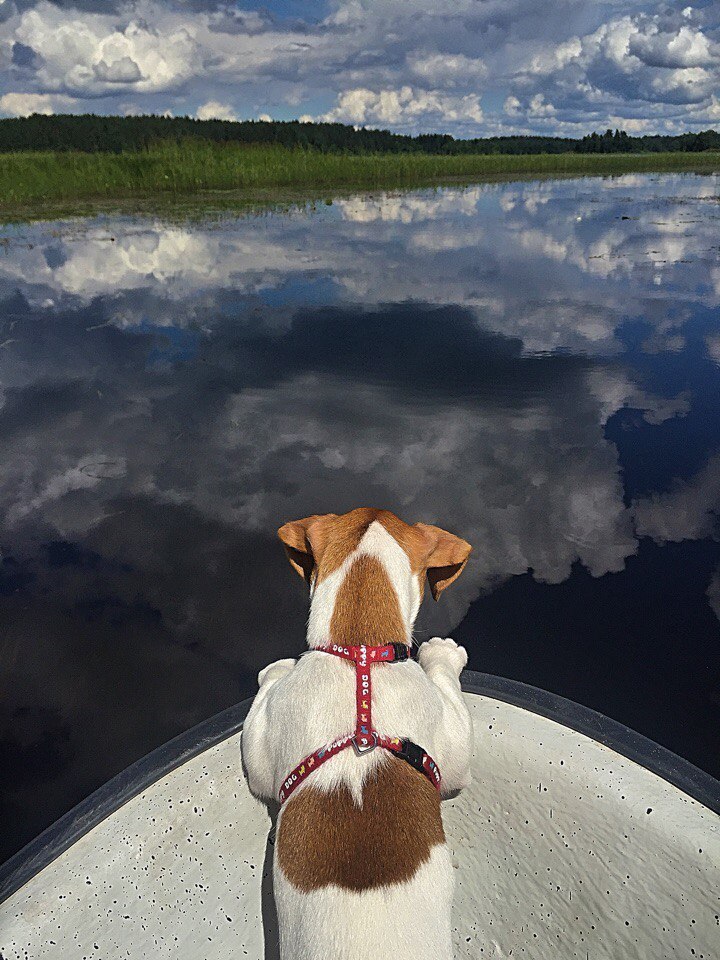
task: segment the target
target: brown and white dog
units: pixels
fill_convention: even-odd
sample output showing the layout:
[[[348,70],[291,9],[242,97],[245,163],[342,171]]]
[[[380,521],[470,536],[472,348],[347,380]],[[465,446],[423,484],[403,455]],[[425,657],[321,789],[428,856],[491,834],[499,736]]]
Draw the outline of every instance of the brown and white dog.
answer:
[[[353,749],[339,752],[304,780],[279,813],[274,864],[274,883],[282,960],[448,960],[452,957],[451,917],[454,877],[441,816],[439,791],[422,773],[387,750],[378,748],[358,756]],[[327,646],[410,644],[427,577],[435,600],[461,573],[472,549],[467,542],[437,527],[424,524],[408,525],[386,510],[358,509],[344,515],[313,516],[286,524],[278,530],[291,564],[309,583],[311,600],[307,638],[310,650],[299,658],[275,661],[259,673],[259,692],[245,722],[242,738],[243,763],[253,794],[274,800],[289,771],[315,750],[352,732],[356,722],[354,665],[317,650]],[[433,757],[442,775],[441,795],[453,794],[469,783],[473,725],[461,692],[459,676],[468,658],[465,650],[450,639],[435,638],[421,645],[417,659],[377,666],[372,672],[373,725],[379,734],[412,740]]]

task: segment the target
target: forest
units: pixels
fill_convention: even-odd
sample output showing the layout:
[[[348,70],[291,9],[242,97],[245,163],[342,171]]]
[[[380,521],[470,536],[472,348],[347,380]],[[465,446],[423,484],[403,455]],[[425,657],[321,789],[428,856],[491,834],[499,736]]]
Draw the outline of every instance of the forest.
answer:
[[[290,148],[307,148],[326,153],[364,154],[507,155],[586,153],[635,153],[696,152],[720,149],[720,133],[713,130],[670,136],[632,136],[620,129],[591,133],[579,139],[523,135],[468,139],[457,139],[447,134],[401,135],[385,130],[358,128],[344,124],[291,121],[227,120],[198,120],[190,117],[73,115],[34,115],[28,117],[0,119],[0,154],[27,151],[76,151],[92,153],[118,153],[150,149],[160,144],[198,140],[215,143],[274,145]]]

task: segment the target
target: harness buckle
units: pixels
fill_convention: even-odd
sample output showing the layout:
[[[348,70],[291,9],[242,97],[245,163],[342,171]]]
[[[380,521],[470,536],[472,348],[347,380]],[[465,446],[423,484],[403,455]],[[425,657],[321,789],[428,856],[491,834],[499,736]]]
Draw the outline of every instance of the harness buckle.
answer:
[[[372,741],[370,744],[361,746],[357,741],[357,737],[353,736],[351,743],[357,755],[360,756],[373,751],[378,746],[378,737],[376,732],[371,733]]]
[[[410,656],[408,647],[403,643],[393,643],[392,645],[394,652],[394,662],[399,662],[407,660]]]
[[[407,762],[413,767],[421,772],[425,772],[423,760],[426,755],[422,747],[412,741],[405,739],[401,739],[401,750],[394,751],[396,755]]]

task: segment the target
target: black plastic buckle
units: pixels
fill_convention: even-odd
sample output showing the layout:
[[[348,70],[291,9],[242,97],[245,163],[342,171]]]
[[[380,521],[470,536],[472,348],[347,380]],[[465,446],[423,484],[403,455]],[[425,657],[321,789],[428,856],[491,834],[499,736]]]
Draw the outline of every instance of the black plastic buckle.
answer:
[[[394,652],[394,658],[393,662],[400,662],[409,659],[409,648],[403,643],[393,643],[392,645]]]
[[[413,767],[419,771],[424,772],[424,768],[423,759],[425,755],[425,751],[417,744],[407,739],[401,739],[401,750],[396,752],[396,755],[407,762]]]

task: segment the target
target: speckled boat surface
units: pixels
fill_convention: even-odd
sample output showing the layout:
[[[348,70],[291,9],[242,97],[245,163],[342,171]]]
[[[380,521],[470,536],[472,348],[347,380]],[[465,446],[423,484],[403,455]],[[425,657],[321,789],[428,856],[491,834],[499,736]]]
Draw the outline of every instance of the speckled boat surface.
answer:
[[[443,817],[457,872],[454,920],[456,958],[501,957],[562,958],[694,958],[717,960],[720,950],[720,784],[700,770],[621,725],[566,700],[513,681],[467,671],[462,681],[475,726],[474,784],[460,796],[443,804]],[[272,812],[249,795],[240,766],[240,738],[249,700],[207,721],[144,758],[78,806],[0,869],[0,954],[4,960],[159,958],[278,958],[277,928],[272,895]]]

